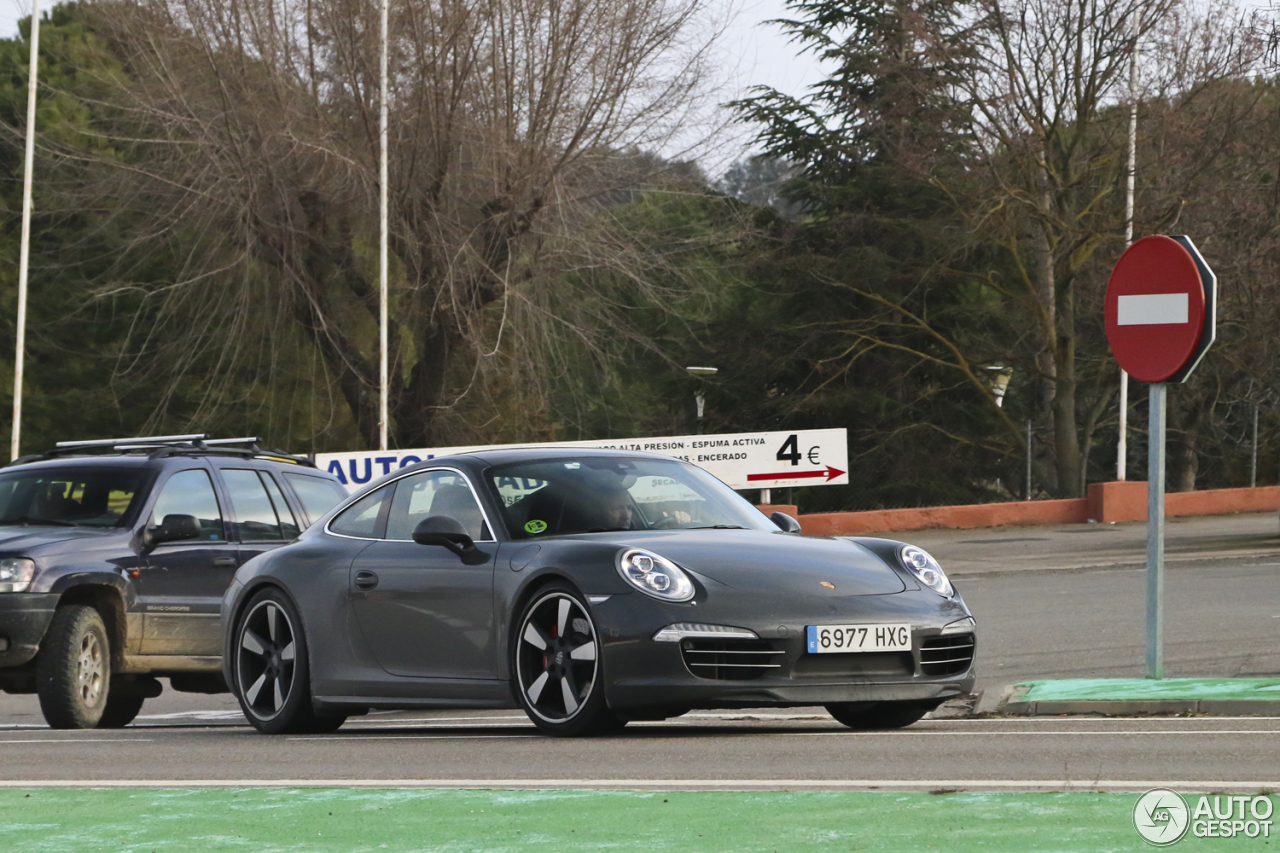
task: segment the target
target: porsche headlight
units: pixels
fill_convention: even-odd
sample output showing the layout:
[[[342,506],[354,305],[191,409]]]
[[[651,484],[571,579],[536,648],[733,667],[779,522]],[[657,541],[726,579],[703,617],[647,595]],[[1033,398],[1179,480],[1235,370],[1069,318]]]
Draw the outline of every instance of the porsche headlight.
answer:
[[[22,592],[27,589],[35,573],[35,565],[32,560],[24,558],[6,558],[0,560],[0,593],[9,592]]]
[[[689,577],[671,561],[653,552],[640,549],[626,549],[619,553],[617,560],[618,571],[630,584],[642,592],[664,601],[683,602],[692,599],[695,594],[695,589]]]
[[[905,568],[921,583],[941,596],[950,597],[954,594],[954,590],[949,580],[936,560],[924,550],[912,545],[904,545],[900,552],[900,558]]]

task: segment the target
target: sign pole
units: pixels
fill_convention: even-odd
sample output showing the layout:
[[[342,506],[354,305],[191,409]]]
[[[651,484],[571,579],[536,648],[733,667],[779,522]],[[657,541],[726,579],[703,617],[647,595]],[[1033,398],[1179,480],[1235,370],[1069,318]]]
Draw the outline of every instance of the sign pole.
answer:
[[[1148,499],[1146,598],[1146,678],[1157,679],[1163,678],[1163,620],[1165,528],[1166,432],[1166,383],[1150,384],[1149,409]]]

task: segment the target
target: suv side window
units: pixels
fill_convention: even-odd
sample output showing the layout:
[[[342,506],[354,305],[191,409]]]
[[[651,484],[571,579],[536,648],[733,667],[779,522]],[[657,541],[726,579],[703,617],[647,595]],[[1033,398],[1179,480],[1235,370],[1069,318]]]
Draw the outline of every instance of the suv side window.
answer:
[[[216,494],[208,472],[202,469],[190,469],[175,473],[166,481],[155,503],[152,514],[151,525],[158,526],[167,515],[178,514],[194,516],[200,522],[201,534],[197,541],[216,542],[226,541],[224,525]]]
[[[388,517],[386,540],[410,540],[417,524],[430,516],[449,516],[460,522],[470,537],[478,541],[490,539],[481,509],[465,478],[456,472],[448,470],[435,470],[407,476],[397,481],[395,494]]]
[[[330,480],[304,475],[285,473],[285,477],[299,499],[306,514],[312,523],[318,519],[347,497],[347,492],[337,483]]]
[[[384,507],[390,497],[394,483],[379,489],[357,501],[334,518],[329,524],[329,532],[359,538],[374,539],[379,538],[384,516]]]
[[[269,475],[251,469],[222,469],[223,477],[228,489],[237,520],[241,542],[270,541],[280,541],[294,538],[297,534],[297,526],[275,483],[271,480],[271,486],[275,492],[275,501],[264,481],[270,479]]]
[[[281,524],[283,536],[286,540],[291,540],[299,535],[301,529],[294,515],[273,475],[264,471],[259,471],[259,475],[267,489]]]

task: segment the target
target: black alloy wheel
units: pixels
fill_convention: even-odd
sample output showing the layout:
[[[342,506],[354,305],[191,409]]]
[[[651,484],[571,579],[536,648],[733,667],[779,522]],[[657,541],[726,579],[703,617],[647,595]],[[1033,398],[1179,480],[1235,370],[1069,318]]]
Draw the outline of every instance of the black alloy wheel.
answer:
[[[567,586],[556,585],[541,591],[524,611],[514,638],[515,681],[520,702],[533,723],[545,733],[563,736],[602,734],[618,730],[625,724],[606,708],[598,636],[589,611],[576,591]]]
[[[275,588],[268,588],[254,596],[241,615],[235,632],[234,669],[235,692],[244,713],[253,726],[263,733],[320,733],[336,730],[345,720],[345,716],[324,716],[316,714],[311,703],[307,652],[300,619],[293,605],[281,591]]]

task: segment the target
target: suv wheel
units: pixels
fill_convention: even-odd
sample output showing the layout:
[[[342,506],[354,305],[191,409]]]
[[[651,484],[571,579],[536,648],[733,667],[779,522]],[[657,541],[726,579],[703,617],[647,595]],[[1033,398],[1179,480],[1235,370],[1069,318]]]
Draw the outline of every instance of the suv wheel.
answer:
[[[93,729],[100,723],[109,701],[111,651],[104,622],[96,609],[83,605],[70,605],[57,610],[43,641],[36,661],[37,691],[43,715],[51,727],[57,729]]]

